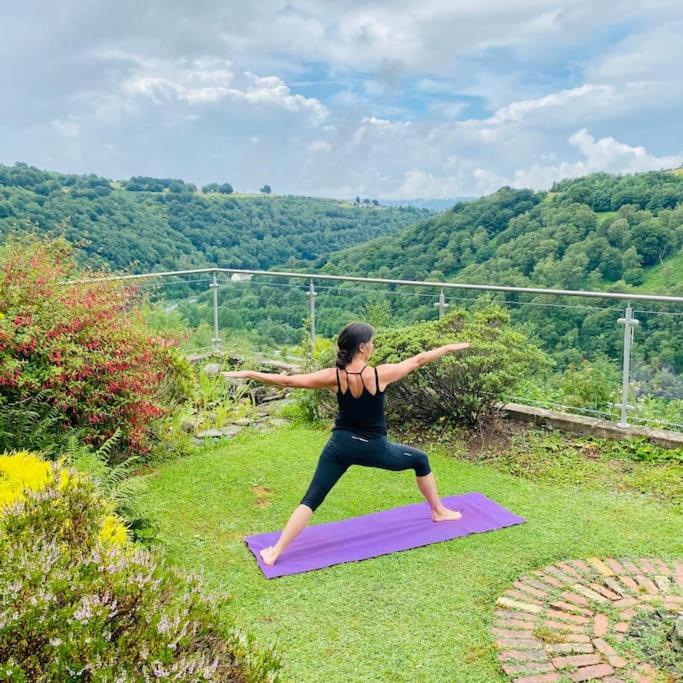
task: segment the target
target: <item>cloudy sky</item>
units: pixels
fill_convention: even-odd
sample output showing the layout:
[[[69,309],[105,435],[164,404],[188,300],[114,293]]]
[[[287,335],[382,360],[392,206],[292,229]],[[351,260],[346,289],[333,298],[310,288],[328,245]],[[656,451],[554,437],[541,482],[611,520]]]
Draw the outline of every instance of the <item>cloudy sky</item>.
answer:
[[[92,0],[43,2],[2,2],[0,54],[0,163],[23,161],[49,170],[95,174],[121,179],[136,175],[182,178],[199,184],[229,181],[237,190],[254,191],[267,182],[274,192],[339,197],[440,198],[489,193],[501,186],[548,188],[554,180],[599,170],[622,173],[671,167],[683,164],[683,3],[679,0],[455,0],[237,1],[120,0],[113,4]]]

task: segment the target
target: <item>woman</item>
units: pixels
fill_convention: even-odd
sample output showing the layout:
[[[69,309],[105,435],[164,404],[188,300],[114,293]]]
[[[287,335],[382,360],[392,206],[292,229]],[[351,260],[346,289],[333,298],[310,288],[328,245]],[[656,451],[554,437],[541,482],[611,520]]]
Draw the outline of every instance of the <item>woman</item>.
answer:
[[[384,394],[388,385],[401,379],[417,368],[446,354],[469,347],[469,343],[449,344],[421,353],[398,363],[387,363],[371,369],[365,364],[374,351],[374,330],[369,324],[354,322],[344,327],[337,340],[338,351],[334,367],[303,375],[285,375],[252,371],[234,371],[221,373],[228,377],[244,377],[279,386],[315,389],[328,389],[336,394],[339,408],[332,434],[324,447],[308,490],[291,516],[276,545],[261,550],[260,554],[265,564],[272,566],[291,541],[305,528],[313,513],[346,470],[353,464],[397,471],[415,469],[417,486],[431,507],[432,519],[436,522],[460,519],[460,512],[446,508],[439,499],[434,478],[425,452],[414,447],[388,441],[384,405]]]

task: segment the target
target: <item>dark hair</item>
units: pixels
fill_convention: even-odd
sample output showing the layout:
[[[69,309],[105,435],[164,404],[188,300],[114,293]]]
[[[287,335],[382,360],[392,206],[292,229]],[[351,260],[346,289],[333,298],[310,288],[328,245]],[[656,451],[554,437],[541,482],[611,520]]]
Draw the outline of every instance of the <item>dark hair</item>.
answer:
[[[352,322],[345,327],[338,336],[337,343],[338,350],[335,362],[335,366],[343,369],[352,359],[360,344],[369,342],[374,335],[374,330],[370,324],[359,322]]]

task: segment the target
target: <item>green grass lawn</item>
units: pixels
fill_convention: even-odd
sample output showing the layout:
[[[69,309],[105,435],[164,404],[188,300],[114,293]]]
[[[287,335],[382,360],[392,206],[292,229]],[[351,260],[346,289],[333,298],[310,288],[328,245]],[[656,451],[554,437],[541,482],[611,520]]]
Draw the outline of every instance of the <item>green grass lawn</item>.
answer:
[[[445,448],[426,449],[442,496],[478,490],[528,520],[525,524],[357,562],[266,581],[242,539],[244,535],[280,530],[305,491],[329,432],[290,425],[272,432],[244,431],[231,440],[198,450],[194,455],[160,464],[147,478],[150,490],[142,502],[158,525],[160,544],[169,562],[204,575],[208,588],[225,590],[233,596],[228,608],[240,627],[253,633],[260,644],[275,645],[283,664],[283,681],[436,681],[489,683],[508,680],[499,668],[489,630],[495,599],[518,575],[562,559],[595,556],[681,556],[683,516],[667,504],[636,492],[599,489],[580,484],[515,476],[488,465],[457,459]],[[412,472],[392,472],[352,466],[312,518],[312,525],[421,501]]]

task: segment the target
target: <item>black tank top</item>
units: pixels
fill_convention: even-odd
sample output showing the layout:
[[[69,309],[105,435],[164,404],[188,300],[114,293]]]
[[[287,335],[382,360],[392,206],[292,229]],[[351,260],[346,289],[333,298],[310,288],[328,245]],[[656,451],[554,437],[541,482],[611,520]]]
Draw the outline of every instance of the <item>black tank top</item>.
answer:
[[[362,373],[366,366],[360,372],[350,373],[344,369],[347,374],[347,387],[346,392],[342,393],[339,377],[339,368],[336,369],[337,387],[338,385],[337,398],[339,409],[333,430],[342,429],[352,431],[370,437],[387,434],[387,428],[384,410],[384,391],[379,391],[378,369],[374,368],[376,380],[376,394],[371,394],[364,383]],[[348,374],[359,374],[363,385],[363,390],[358,398],[352,395],[348,379]]]

